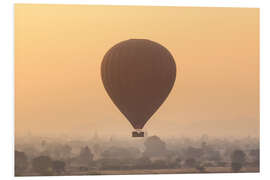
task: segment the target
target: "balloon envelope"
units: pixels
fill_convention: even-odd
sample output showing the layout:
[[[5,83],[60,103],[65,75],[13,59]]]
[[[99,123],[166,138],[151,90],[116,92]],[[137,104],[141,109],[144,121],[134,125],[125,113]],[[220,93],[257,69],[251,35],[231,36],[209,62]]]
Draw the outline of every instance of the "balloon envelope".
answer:
[[[169,94],[174,84],[176,76],[176,66],[173,57],[167,49],[158,43],[144,39],[130,39],[119,43],[112,47],[104,56],[101,67],[101,75],[104,86],[108,94],[114,103],[130,122],[135,129],[142,129],[150,117],[152,116],[165,100]]]

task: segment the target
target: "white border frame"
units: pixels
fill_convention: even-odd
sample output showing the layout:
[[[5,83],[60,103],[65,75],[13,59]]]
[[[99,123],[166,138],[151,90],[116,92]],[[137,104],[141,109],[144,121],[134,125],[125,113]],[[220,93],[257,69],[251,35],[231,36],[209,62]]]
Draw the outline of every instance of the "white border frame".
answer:
[[[14,27],[13,23],[14,13],[14,3],[52,4],[77,4],[112,5],[129,5],[174,6],[216,7],[232,7],[255,8],[260,8],[261,23],[260,24],[260,35],[261,39],[260,44],[260,52],[261,56],[260,61],[260,112],[261,151],[261,166],[260,173],[226,174],[191,174],[169,175],[148,175],[94,176],[71,176],[51,177],[30,177],[36,179],[74,179],[76,178],[85,179],[89,178],[104,179],[108,178],[113,179],[138,179],[155,178],[156,180],[167,178],[177,179],[182,178],[216,180],[217,178],[221,180],[234,179],[269,179],[270,173],[268,162],[270,150],[269,141],[268,136],[269,138],[270,118],[269,114],[270,100],[269,96],[270,88],[268,76],[270,78],[269,62],[270,58],[269,54],[270,48],[270,4],[269,0],[1,0],[0,21],[0,47],[1,51],[0,66],[0,118],[1,122],[0,129],[0,146],[0,176],[6,179],[15,179],[13,167],[14,137],[14,52],[13,48],[14,44]],[[29,177],[25,177],[21,179],[28,179]]]

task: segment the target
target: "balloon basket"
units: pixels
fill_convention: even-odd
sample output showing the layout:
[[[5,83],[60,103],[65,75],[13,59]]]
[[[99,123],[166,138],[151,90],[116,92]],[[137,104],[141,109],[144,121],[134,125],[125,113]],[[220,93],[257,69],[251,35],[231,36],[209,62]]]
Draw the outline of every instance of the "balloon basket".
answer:
[[[132,137],[144,137],[144,132],[140,131],[133,131],[132,133]]]

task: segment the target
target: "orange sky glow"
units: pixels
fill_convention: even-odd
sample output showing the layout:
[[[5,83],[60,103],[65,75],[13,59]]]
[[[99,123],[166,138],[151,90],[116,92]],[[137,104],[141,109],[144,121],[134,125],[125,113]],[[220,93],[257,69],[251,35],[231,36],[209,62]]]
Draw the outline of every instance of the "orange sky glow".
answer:
[[[149,39],[159,43],[166,47],[174,57],[177,67],[177,77],[173,88],[168,98],[145,126],[148,133],[164,136],[199,136],[203,134],[208,134],[214,136],[259,136],[259,9],[253,8],[158,7],[69,5],[42,5],[16,4],[15,9],[15,134],[19,135],[29,132],[36,134],[50,134],[91,135],[95,132],[106,135],[130,136],[132,129],[130,124],[111,101],[103,86],[100,74],[100,67],[103,56],[112,46],[121,41],[133,38]]]

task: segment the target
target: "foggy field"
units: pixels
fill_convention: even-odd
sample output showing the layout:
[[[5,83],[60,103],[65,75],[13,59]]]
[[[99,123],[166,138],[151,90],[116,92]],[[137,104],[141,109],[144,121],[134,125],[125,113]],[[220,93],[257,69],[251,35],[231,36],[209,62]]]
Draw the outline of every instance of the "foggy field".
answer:
[[[119,138],[112,138],[106,139],[96,136],[87,140],[74,140],[47,139],[40,137],[30,137],[18,139],[15,146],[15,176],[57,176],[62,175],[66,176],[73,175],[104,175],[137,174],[172,174],[195,173],[210,173],[259,172],[260,157],[259,142],[257,138],[248,137],[239,139],[235,138],[226,139],[222,138],[211,138],[206,135],[196,138],[184,138],[162,139],[157,136],[150,136],[142,138],[137,141]]]

